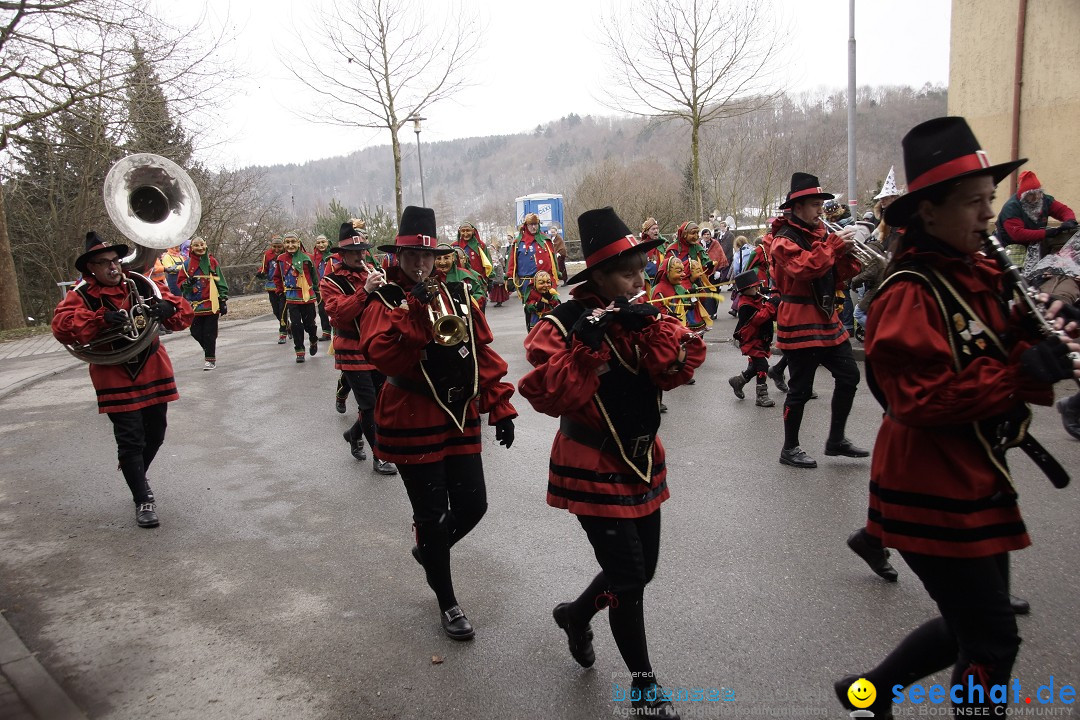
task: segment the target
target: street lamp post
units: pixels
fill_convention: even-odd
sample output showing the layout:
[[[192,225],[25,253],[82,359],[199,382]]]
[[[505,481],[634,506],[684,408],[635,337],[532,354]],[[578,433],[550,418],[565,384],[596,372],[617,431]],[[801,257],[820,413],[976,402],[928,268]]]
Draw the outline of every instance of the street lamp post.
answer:
[[[422,206],[426,207],[426,199],[424,189],[423,171],[420,144],[421,121],[427,119],[417,115],[413,115],[408,119],[412,120],[417,142],[417,151],[420,179],[420,183],[422,198]]]

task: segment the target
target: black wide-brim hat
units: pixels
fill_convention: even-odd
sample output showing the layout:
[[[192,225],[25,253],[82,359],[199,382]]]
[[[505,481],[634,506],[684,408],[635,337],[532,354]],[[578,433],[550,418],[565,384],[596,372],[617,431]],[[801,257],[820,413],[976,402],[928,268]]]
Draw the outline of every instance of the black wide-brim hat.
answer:
[[[107,251],[116,251],[121,259],[125,257],[129,254],[130,250],[125,244],[107,244],[99,237],[95,231],[90,231],[86,234],[85,241],[85,251],[75,261],[75,267],[81,273],[85,274],[88,272],[87,267],[87,263],[97,255]]]
[[[932,119],[913,127],[902,140],[905,171],[908,182],[908,192],[893,201],[885,211],[885,220],[890,226],[905,227],[921,201],[941,185],[976,175],[991,175],[995,185],[1026,162],[1026,158],[995,165],[991,164],[964,118],[951,116]]]
[[[428,251],[438,254],[443,254],[454,251],[444,246],[440,248],[437,236],[437,229],[434,209],[414,206],[407,206],[403,211],[399,228],[394,244],[383,245],[377,246],[380,251],[395,254],[408,249]]]
[[[835,195],[827,192],[820,186],[819,179],[815,176],[807,173],[795,172],[791,178],[790,190],[784,203],[778,207],[782,210],[792,207],[796,200],[820,198],[825,200],[834,199]]]
[[[351,221],[342,223],[339,229],[339,240],[336,246],[328,247],[326,252],[337,252],[343,250],[369,250],[372,246],[364,241],[358,229],[356,229]]]
[[[567,284],[578,283],[589,279],[591,271],[616,258],[631,252],[644,252],[660,245],[664,241],[659,239],[644,242],[631,231],[615,212],[611,206],[587,211],[579,216],[578,221],[579,236],[587,268],[567,279]]]

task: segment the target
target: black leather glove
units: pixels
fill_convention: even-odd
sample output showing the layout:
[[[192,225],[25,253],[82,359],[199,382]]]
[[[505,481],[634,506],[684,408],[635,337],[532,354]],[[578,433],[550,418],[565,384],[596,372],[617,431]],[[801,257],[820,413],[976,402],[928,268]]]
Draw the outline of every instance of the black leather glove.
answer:
[[[622,296],[613,301],[616,311],[611,315],[614,321],[619,323],[629,330],[634,331],[641,330],[652,322],[652,318],[660,315],[659,309],[650,303],[637,303],[631,304],[626,297]]]
[[[258,279],[265,280],[267,277],[267,273],[263,272],[257,272],[254,276]]]
[[[149,300],[149,309],[148,314],[160,320],[165,320],[173,316],[177,312],[177,308],[169,302],[156,297]]]
[[[1061,231],[1066,232],[1071,231],[1077,228],[1078,224],[1077,220],[1074,219],[1063,222],[1060,226]]]
[[[509,449],[513,444],[515,437],[515,426],[512,418],[506,418],[499,421],[495,424],[496,432],[496,439],[500,444]]]
[[[219,316],[223,316],[227,315],[227,300],[222,298],[219,302]]]
[[[128,318],[127,314],[118,310],[108,310],[104,312],[103,317],[106,324],[111,325],[121,325],[126,323]]]
[[[428,304],[436,297],[431,293],[430,293],[424,283],[422,281],[412,288],[409,294],[422,304]]]
[[[571,334],[577,337],[580,341],[593,350],[599,350],[601,346],[606,329],[613,313],[608,313],[598,318],[596,322],[592,322],[592,316],[591,311],[586,311],[579,318],[571,329]]]
[[[766,297],[766,302],[770,303],[778,307],[781,301],[780,293],[774,293]]]
[[[1052,383],[1072,377],[1073,371],[1073,360],[1069,355],[1068,346],[1055,337],[1042,341],[1026,350],[1021,354],[1020,361],[1021,368],[1025,374],[1041,382]]]
[[[1048,238],[1056,237],[1060,233],[1062,228],[1060,227],[1049,227],[1045,229],[1045,237]]]

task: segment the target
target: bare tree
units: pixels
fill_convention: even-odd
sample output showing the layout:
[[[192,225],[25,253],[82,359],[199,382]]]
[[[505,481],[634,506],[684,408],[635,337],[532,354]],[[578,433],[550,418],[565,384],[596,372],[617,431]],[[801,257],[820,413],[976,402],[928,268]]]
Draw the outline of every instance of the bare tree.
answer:
[[[343,126],[386,129],[390,131],[395,177],[395,198],[397,217],[402,213],[401,145],[397,134],[412,117],[436,103],[449,98],[466,85],[465,70],[477,49],[478,22],[469,14],[448,7],[445,22],[433,16],[434,4],[422,4],[416,0],[336,0],[333,8],[320,16],[318,28],[307,36],[319,37],[323,42],[306,42],[297,60],[286,62],[291,73],[325,100],[318,109],[303,114],[312,121]]]
[[[33,124],[60,114],[78,115],[84,108],[119,110],[125,101],[125,91],[131,79],[132,49],[138,39],[147,59],[161,71],[161,83],[173,86],[178,103],[205,101],[208,86],[220,92],[223,82],[206,83],[206,61],[218,44],[211,42],[209,51],[193,48],[194,30],[183,31],[166,26],[153,16],[149,0],[19,0],[0,3],[0,152],[6,151],[13,140],[27,136]],[[0,330],[21,327],[25,324],[0,181]],[[126,118],[126,112],[106,113],[104,117]]]
[[[755,0],[642,0],[631,13],[616,7],[601,23],[613,70],[605,90],[611,108],[663,121],[677,121],[689,124],[692,192],[698,218],[704,213],[700,172],[699,146],[701,129],[710,123],[763,108],[781,93],[769,85],[779,47],[772,42],[777,26],[765,4]]]

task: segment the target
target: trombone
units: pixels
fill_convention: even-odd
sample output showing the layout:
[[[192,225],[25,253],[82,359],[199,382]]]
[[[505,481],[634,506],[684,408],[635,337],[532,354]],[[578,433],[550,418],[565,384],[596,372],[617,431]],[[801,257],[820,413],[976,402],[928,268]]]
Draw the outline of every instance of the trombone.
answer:
[[[850,237],[854,243],[851,252],[862,265],[865,266],[875,261],[885,265],[888,263],[888,259],[881,253],[868,244],[864,240],[860,235],[859,229],[856,227],[856,233]],[[824,214],[819,217],[823,224],[831,233],[840,233],[844,229],[840,224],[829,222]]]

